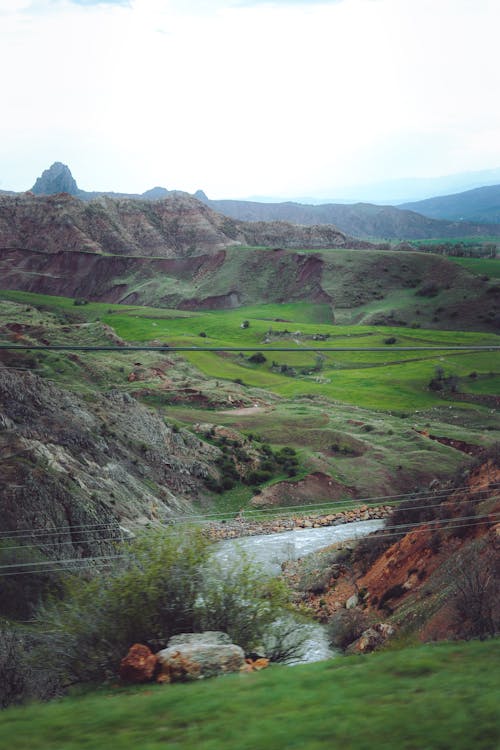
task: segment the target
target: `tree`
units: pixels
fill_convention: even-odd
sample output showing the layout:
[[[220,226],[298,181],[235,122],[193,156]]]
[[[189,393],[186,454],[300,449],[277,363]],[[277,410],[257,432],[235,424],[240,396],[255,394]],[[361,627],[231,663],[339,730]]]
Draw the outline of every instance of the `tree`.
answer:
[[[488,546],[488,541],[478,540],[468,545],[459,555],[453,570],[449,571],[453,574],[453,581],[451,595],[451,604],[454,612],[458,635],[466,639],[477,637],[481,639],[494,636],[500,628],[500,605],[499,600],[500,586],[499,582],[500,560],[495,544]]]

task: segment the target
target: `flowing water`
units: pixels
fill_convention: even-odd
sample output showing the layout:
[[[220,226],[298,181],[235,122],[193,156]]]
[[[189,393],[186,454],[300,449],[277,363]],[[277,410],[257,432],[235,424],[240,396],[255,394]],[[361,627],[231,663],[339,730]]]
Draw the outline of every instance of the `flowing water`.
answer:
[[[264,573],[278,575],[281,571],[281,564],[286,561],[297,559],[329,545],[343,541],[359,539],[383,527],[384,520],[370,520],[336,526],[295,530],[267,535],[261,535],[225,540],[218,544],[215,556],[228,569],[243,551],[251,561],[261,566]],[[323,660],[336,654],[329,645],[324,626],[316,623],[307,625],[308,633],[302,657],[290,663],[302,663]]]

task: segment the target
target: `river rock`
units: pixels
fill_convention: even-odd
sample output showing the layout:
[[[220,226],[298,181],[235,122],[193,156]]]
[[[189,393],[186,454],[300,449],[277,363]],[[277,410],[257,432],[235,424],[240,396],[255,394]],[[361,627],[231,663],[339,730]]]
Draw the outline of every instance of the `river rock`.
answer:
[[[346,651],[348,654],[364,653],[368,653],[376,649],[384,640],[382,635],[373,628],[367,628],[357,640],[350,644]]]
[[[352,609],[358,606],[359,602],[359,598],[357,594],[355,593],[347,599],[346,604],[346,609]]]
[[[157,654],[160,667],[160,674],[159,681],[163,682],[191,680],[220,675],[226,673],[244,671],[246,667],[244,652],[240,647],[232,643],[228,635],[224,633],[215,631],[210,631],[205,633],[193,634],[183,634],[175,636],[169,640],[167,647]]]
[[[143,644],[134,644],[129,650],[126,656],[121,660],[119,673],[122,680],[126,682],[136,684],[146,682],[152,679],[158,662],[157,656],[153,654],[149,648]]]

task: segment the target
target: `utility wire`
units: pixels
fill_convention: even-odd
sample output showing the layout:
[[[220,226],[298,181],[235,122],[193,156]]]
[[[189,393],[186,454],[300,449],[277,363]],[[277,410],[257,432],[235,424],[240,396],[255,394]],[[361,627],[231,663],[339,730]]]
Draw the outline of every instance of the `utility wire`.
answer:
[[[38,351],[70,351],[93,352],[117,352],[121,353],[136,352],[229,352],[269,351],[276,352],[372,352],[413,351],[500,351],[500,345],[493,344],[489,345],[438,345],[416,346],[398,346],[370,347],[275,347],[266,345],[238,347],[217,346],[211,347],[166,345],[156,346],[88,346],[65,344],[67,345],[13,344],[0,344],[0,350],[25,351],[29,350]]]
[[[436,491],[428,490],[418,492],[395,495],[375,496],[357,499],[341,500],[312,504],[281,506],[279,508],[244,510],[243,520],[249,514],[278,513],[284,510],[288,510],[297,512],[342,506],[352,506],[353,510],[358,505],[366,505],[371,507],[390,502],[395,502],[408,500],[423,501],[427,499],[437,499],[464,491],[470,491],[470,487],[463,486],[449,489],[445,488]],[[0,537],[11,539],[58,536],[66,532],[82,534],[88,532],[98,533],[99,530],[112,530],[117,529],[117,524],[111,523],[103,524],[88,524],[53,527],[49,529],[25,529],[0,532]],[[210,520],[218,517],[228,516],[227,512],[215,512],[204,514],[193,514],[171,518],[168,522]],[[490,494],[492,490],[500,488],[500,481],[476,491],[475,495]],[[436,505],[415,506],[407,509],[411,510],[441,507],[448,503],[444,502]],[[450,505],[455,500],[449,500]],[[398,506],[394,506],[396,510]]]
[[[61,565],[57,567],[38,570],[21,571],[4,573],[0,572],[0,577],[8,577],[16,575],[29,575],[33,573],[37,573],[58,572],[64,570],[69,570],[73,572],[78,572],[82,570],[96,569],[97,565],[90,561],[89,563],[80,565],[76,567],[72,566],[71,567]],[[463,528],[469,528],[484,525],[484,521],[480,521],[472,523],[451,524],[445,527],[437,527],[433,530],[452,530]],[[377,533],[377,539],[400,537],[400,531],[387,533]],[[423,528],[416,528],[411,531],[412,534],[421,533],[425,533],[433,529]],[[363,538],[369,538],[366,536],[361,537],[356,535],[348,539],[342,541],[358,541]],[[103,561],[98,563],[99,566],[113,565],[112,562]],[[171,580],[180,580],[181,576],[169,576]],[[91,558],[83,558],[81,563],[85,562]],[[124,558],[128,556],[117,556],[117,559],[121,557]],[[60,563],[66,563],[63,559]]]
[[[443,519],[434,519],[427,521],[393,525],[380,530],[384,533],[378,534],[376,538],[400,536],[401,532],[408,533],[409,529],[412,533],[433,530],[453,530],[457,528],[461,528],[484,525],[484,518],[491,523],[500,516],[500,512],[480,515],[448,517]],[[68,563],[79,564],[83,567],[94,567],[94,562],[108,564],[110,560],[127,559],[129,555],[118,555],[109,555],[81,558],[75,558],[37,562],[0,565],[0,577],[21,574],[26,575],[36,573],[55,572],[63,569],[67,569]],[[353,539],[359,539],[358,535],[354,534]],[[30,568],[20,572],[19,568]],[[468,523],[457,523],[465,521]],[[425,527],[419,529],[416,527]]]

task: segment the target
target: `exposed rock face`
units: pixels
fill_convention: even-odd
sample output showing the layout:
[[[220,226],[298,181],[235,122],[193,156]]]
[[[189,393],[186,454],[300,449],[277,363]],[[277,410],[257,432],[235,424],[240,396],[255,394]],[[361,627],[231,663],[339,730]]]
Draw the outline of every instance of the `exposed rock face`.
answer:
[[[174,432],[157,416],[127,394],[112,390],[108,395],[84,399],[30,373],[21,373],[0,367],[0,423],[4,429],[0,444],[2,448],[2,491],[0,497],[0,512],[3,532],[30,528],[41,552],[51,558],[68,558],[113,553],[115,541],[122,537],[121,527],[132,529],[145,524],[168,520],[191,509],[191,500],[204,492],[204,480],[209,474],[211,462],[219,455],[218,449],[203,443],[187,432]]]
[[[134,644],[129,650],[126,656],[121,660],[119,673],[120,677],[123,681],[135,684],[151,681],[158,663],[158,659],[145,644]]]
[[[60,162],[54,162],[49,169],[45,170],[35,183],[31,190],[36,195],[53,195],[59,193],[67,193],[71,195],[77,195],[79,192],[77,184],[72,175],[68,167]]]
[[[67,250],[91,253],[163,258],[178,258],[200,255],[245,241],[244,235],[233,221],[215,213],[195,199],[183,194],[171,194],[163,201],[99,198],[87,203],[67,194],[41,195],[0,196],[0,247],[12,249],[19,248],[51,253]]]
[[[0,247],[29,249],[49,253],[65,250],[147,257],[171,258],[190,257],[238,244],[292,247],[371,247],[369,243],[357,241],[348,237],[333,226],[301,227],[283,223],[255,224],[235,221],[215,212],[196,198],[180,192],[170,192],[161,200],[152,201],[136,199],[100,197],[87,203],[74,196],[72,192],[55,190],[51,194],[6,196],[0,194]],[[58,177],[54,184],[65,184]]]
[[[160,667],[160,674],[159,681],[164,682],[204,678],[232,672],[238,672],[247,669],[243,651],[239,646],[232,644],[228,635],[224,633],[211,631],[199,634],[184,634],[176,636],[170,639],[168,646],[157,654]]]

